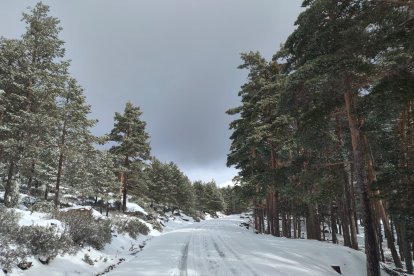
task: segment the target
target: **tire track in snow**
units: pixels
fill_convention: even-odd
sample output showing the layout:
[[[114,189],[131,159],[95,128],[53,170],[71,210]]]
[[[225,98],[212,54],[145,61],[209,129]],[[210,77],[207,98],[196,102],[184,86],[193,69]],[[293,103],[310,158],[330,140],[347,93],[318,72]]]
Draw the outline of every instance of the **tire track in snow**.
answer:
[[[188,258],[188,251],[190,242],[190,238],[186,243],[182,250],[181,251],[181,257],[179,262],[179,266],[180,276],[188,276],[187,268]]]
[[[215,241],[213,239],[213,245],[220,257],[224,258],[226,257],[223,251],[221,250],[220,249]]]
[[[222,235],[217,235],[218,239],[222,242],[223,246],[237,259],[240,263],[241,264],[255,276],[259,276],[252,268],[252,267],[242,260],[242,259],[238,253],[220,236]]]
[[[230,269],[231,273],[234,275],[238,275],[238,274],[235,268],[231,266],[231,265],[226,258],[226,256],[224,252],[220,249],[218,245],[214,239],[212,239],[213,245],[215,249],[219,255],[223,260],[224,263],[226,263],[228,269]]]

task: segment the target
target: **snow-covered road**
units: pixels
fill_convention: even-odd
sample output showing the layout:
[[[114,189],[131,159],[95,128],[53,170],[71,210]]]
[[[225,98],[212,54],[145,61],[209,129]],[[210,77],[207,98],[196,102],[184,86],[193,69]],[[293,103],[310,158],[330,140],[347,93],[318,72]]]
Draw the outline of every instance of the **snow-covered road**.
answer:
[[[258,235],[249,230],[239,226],[241,219],[237,216],[230,216],[224,218],[204,221],[175,229],[151,240],[147,245],[144,250],[131,259],[120,265],[107,275],[175,275],[179,276],[188,275],[204,275],[208,276],[215,275],[252,275],[256,276],[271,275],[339,275],[333,270],[332,265],[340,265],[342,275],[365,275],[365,254],[344,247],[316,241],[277,238],[267,235]]]

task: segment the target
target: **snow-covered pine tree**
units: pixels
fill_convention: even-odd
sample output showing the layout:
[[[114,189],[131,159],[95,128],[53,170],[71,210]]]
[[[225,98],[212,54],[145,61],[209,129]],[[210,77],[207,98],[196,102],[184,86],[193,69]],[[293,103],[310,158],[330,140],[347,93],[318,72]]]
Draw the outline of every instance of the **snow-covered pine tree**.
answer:
[[[114,162],[113,157],[109,152],[97,150],[95,154],[94,159],[91,170],[92,176],[91,180],[94,194],[97,197],[101,199],[102,203],[101,208],[101,213],[104,204],[106,208],[106,215],[108,215],[109,200],[113,199],[119,190],[119,186],[120,186],[118,178],[116,176],[115,171],[116,171]]]
[[[26,31],[21,40],[12,40],[2,39],[0,49],[0,65],[1,77],[0,86],[5,92],[3,124],[1,139],[2,151],[10,153],[2,155],[7,167],[7,172],[5,188],[5,204],[12,207],[17,203],[18,187],[16,180],[17,175],[23,176],[30,186],[36,169],[36,164],[39,160],[39,156],[43,150],[48,148],[53,144],[55,124],[56,99],[58,92],[58,88],[62,82],[62,77],[67,74],[68,63],[62,60],[64,55],[63,41],[57,37],[61,29],[58,25],[60,20],[48,15],[49,7],[39,2],[30,12],[23,14],[23,21],[27,24]]]
[[[114,117],[115,121],[114,127],[109,135],[109,140],[117,144],[110,149],[110,152],[118,158],[118,170],[119,178],[122,183],[122,209],[125,213],[126,209],[127,195],[129,189],[132,188],[130,178],[132,171],[133,163],[139,163],[149,159],[150,153],[149,136],[145,130],[146,123],[139,118],[142,114],[139,108],[134,106],[131,102],[127,102],[123,114],[116,112]]]
[[[88,119],[88,115],[90,112],[90,106],[86,104],[86,99],[83,93],[83,90],[72,77],[67,80],[67,81],[58,98],[58,114],[57,116],[59,121],[58,130],[57,150],[58,155],[56,181],[55,184],[55,193],[54,202],[57,207],[59,203],[59,195],[63,172],[65,165],[65,159],[69,158],[74,158],[77,162],[89,160],[87,156],[82,156],[93,150],[92,143],[95,139],[90,132],[90,129],[97,121]],[[87,171],[90,163],[78,164]],[[82,178],[86,178],[85,174]],[[70,177],[77,177],[75,176],[67,176]]]

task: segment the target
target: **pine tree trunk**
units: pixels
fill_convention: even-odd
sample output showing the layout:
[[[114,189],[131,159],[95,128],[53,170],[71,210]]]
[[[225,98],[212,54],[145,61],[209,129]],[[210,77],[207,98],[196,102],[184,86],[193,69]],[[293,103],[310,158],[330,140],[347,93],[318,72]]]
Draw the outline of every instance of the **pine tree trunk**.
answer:
[[[306,224],[307,222],[307,239],[311,239],[320,240],[320,236],[319,223],[316,214],[316,210],[314,205],[310,203],[309,205],[308,203],[308,210],[307,215],[308,213]]]
[[[274,226],[274,234],[275,236],[280,237],[280,229],[279,212],[279,195],[277,190],[276,192],[274,192],[273,204],[273,208]]]
[[[346,246],[352,248],[350,233],[349,228],[349,224],[348,217],[346,213],[346,209],[344,205],[344,201],[346,201],[345,197],[343,196],[341,201],[340,204],[340,209],[341,221],[342,231],[344,242],[344,246]]]
[[[271,196],[272,208],[271,206],[272,212],[272,235],[280,237],[279,213],[278,204],[279,197],[275,181],[275,176],[273,176],[273,189]],[[273,173],[277,169],[277,165],[276,154],[273,144],[274,143],[270,143],[271,147],[271,166]]]
[[[384,208],[381,200],[378,200],[376,203],[377,210],[380,216],[383,223],[385,236],[387,240],[387,245],[391,252],[394,262],[395,266],[398,268],[402,268],[402,264],[397,252],[394,242],[393,238],[393,234],[390,227],[389,220]]]
[[[16,192],[16,184],[14,179],[14,173],[15,165],[14,161],[11,160],[9,166],[7,177],[6,186],[5,185],[4,203],[6,207],[13,207],[17,206],[18,201],[18,197],[19,195],[17,190]]]
[[[352,202],[355,200],[351,199],[355,196],[351,195],[351,193],[350,188],[349,190],[349,185],[353,185],[350,182],[353,180],[350,178],[348,182],[349,183],[344,184],[346,185],[346,191],[345,189],[346,197],[346,205],[348,216],[350,229],[351,247],[356,250],[358,250],[357,229],[358,225],[357,227],[356,221],[354,216],[355,214]]]
[[[379,245],[380,253],[380,257],[382,262],[385,262],[385,260],[383,248],[382,244],[383,240],[383,238],[381,230],[382,230],[380,221],[378,219],[378,231],[377,229]]]
[[[399,251],[401,261],[405,261],[405,257],[402,246],[401,236],[401,228],[400,223],[396,222],[395,224],[397,237],[397,243]]]
[[[268,195],[269,199],[269,204],[268,208],[269,214],[269,218],[268,222],[270,225],[270,232],[268,232],[272,235],[274,235],[275,231],[274,226],[274,220],[275,222],[274,215],[273,205],[274,195],[273,197],[274,192],[271,190]]]
[[[107,198],[106,205],[106,217],[108,217],[109,213],[109,201]]]
[[[338,226],[339,234],[342,235],[343,235],[342,230],[342,220],[338,219]]]
[[[267,234],[271,234],[272,230],[271,224],[272,220],[271,213],[271,193],[270,189],[269,189],[266,194],[266,200],[267,224]]]
[[[406,271],[407,269],[408,274],[413,274],[414,271],[413,266],[412,258],[413,258],[411,254],[409,243],[407,232],[407,225],[404,221],[398,224],[400,224],[401,240],[402,253],[403,251],[406,267]]]
[[[125,213],[127,209],[126,202],[127,204],[127,188],[126,183],[125,183],[123,185],[123,196],[122,207],[122,211]],[[125,180],[124,180],[124,182],[127,182]]]
[[[369,195],[369,190],[366,181],[366,171],[364,161],[363,143],[360,131],[360,125],[358,121],[354,116],[353,111],[353,96],[352,92],[348,90],[344,94],[346,108],[348,117],[348,121],[351,134],[354,161],[355,177],[361,192],[361,201],[364,212],[364,228],[366,244],[367,266],[367,276],[380,276],[380,268],[378,254],[378,244],[375,235],[374,223],[372,215],[371,205]],[[347,85],[349,81],[345,80],[344,84]]]
[[[55,207],[58,207],[59,205],[59,198],[60,186],[61,178],[63,167],[63,161],[64,157],[63,150],[61,150],[59,157],[58,166],[56,183],[55,190],[55,196],[54,201]]]
[[[390,221],[391,237],[392,240],[395,244],[396,239],[395,241],[395,229],[394,222],[391,216],[390,217]]]
[[[355,214],[354,208],[355,197],[353,193],[351,193],[352,181],[352,172],[351,165],[345,152],[345,143],[343,139],[342,131],[339,119],[339,114],[335,115],[336,127],[336,135],[338,139],[339,148],[338,151],[342,152],[344,164],[343,166],[344,182],[344,195],[345,199],[343,201],[343,216],[347,216],[346,219],[346,224],[349,225],[350,241],[350,247],[358,251],[357,231],[356,233],[357,226],[355,223],[354,213]],[[348,244],[345,246],[349,246]]]
[[[264,215],[264,212],[265,210],[262,206],[261,211],[261,233],[264,233],[265,231]]]
[[[322,229],[322,240],[325,241],[326,241],[325,228],[324,217],[322,217],[321,220],[321,224],[320,228]]]
[[[335,206],[332,202],[331,207],[331,219],[330,217],[331,224],[332,242],[337,245],[338,241],[336,234],[337,230],[336,221]]]
[[[44,200],[48,200],[49,187],[48,184],[45,184],[45,185]]]
[[[125,213],[127,209],[126,205],[127,203],[127,199],[128,181],[127,172],[123,171],[125,172],[120,173],[122,174],[121,178],[123,187],[122,193],[123,191],[122,209],[123,212]],[[124,160],[124,164],[125,168],[128,168],[129,164],[129,157],[130,156],[126,155]]]
[[[33,178],[35,170],[35,164],[34,160],[32,160],[30,172],[30,174],[27,185],[27,191],[28,195],[31,195],[31,189],[33,181]]]
[[[287,237],[290,238],[292,237],[292,221],[291,214],[289,213],[287,213]]]
[[[293,216],[293,238],[296,239],[297,239],[297,217],[295,216]]]
[[[378,199],[379,200],[374,200],[374,204],[375,208],[378,218],[382,220],[384,228],[384,233],[387,240],[387,245],[391,252],[394,262],[394,263],[397,268],[403,268],[401,261],[399,257],[393,240],[393,236],[391,232],[391,228],[389,223],[389,219],[387,215],[382,201]],[[376,181],[376,175],[374,170],[374,166],[373,159],[371,154],[367,155],[368,177],[371,182]],[[364,134],[364,140],[367,147],[368,147],[368,141],[366,136]],[[381,255],[384,262],[383,251],[381,247]],[[381,224],[379,224],[379,231],[381,230]],[[377,191],[375,195],[379,195],[379,191]],[[379,235],[382,238],[381,232],[379,232]],[[381,245],[382,248],[382,244]]]
[[[257,204],[257,200],[255,197],[253,200],[253,212],[254,224],[254,228],[258,233],[259,231],[259,226],[258,213]]]

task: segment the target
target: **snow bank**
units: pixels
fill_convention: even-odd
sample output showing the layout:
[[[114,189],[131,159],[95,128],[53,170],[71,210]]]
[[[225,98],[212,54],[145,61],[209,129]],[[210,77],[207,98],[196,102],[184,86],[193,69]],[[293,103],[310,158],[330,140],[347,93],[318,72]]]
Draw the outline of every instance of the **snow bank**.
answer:
[[[144,215],[148,215],[148,214],[142,207],[135,203],[128,202],[126,203],[127,211],[130,212],[140,212],[144,214]]]
[[[107,217],[91,207],[92,206],[75,206],[71,207],[65,208],[60,209],[60,211],[65,212],[67,211],[79,209],[84,210],[91,210],[92,214],[92,216],[96,219],[107,219]]]
[[[20,215],[20,218],[18,224],[21,226],[29,226],[34,225],[46,227],[53,225],[56,225],[58,228],[63,229],[62,223],[58,220],[54,219],[50,219],[48,215],[44,213],[25,211],[25,210],[14,209],[16,213]]]

